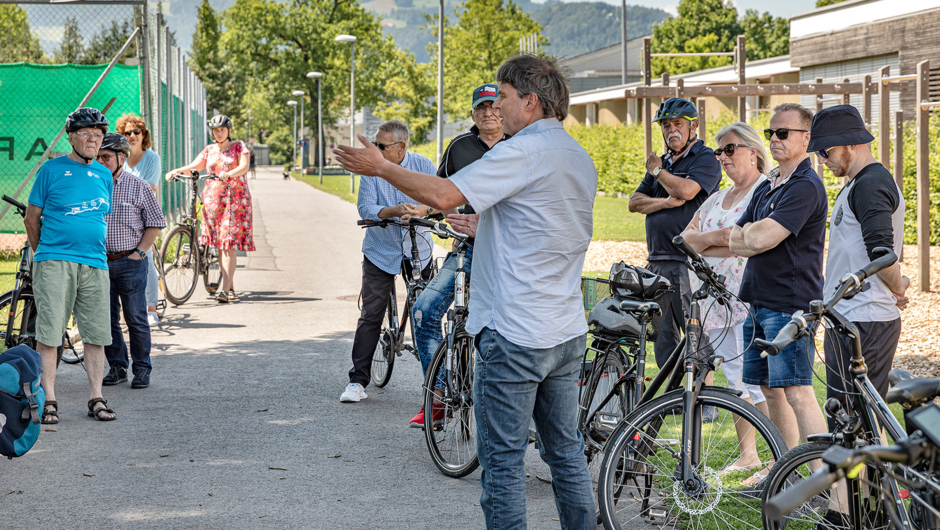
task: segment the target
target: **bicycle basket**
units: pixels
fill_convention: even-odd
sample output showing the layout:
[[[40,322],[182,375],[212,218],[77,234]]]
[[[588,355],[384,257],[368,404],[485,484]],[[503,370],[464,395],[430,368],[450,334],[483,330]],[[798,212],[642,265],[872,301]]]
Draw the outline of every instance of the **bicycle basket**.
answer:
[[[585,310],[585,319],[587,320],[590,312],[597,304],[602,299],[611,297],[610,281],[598,278],[581,277],[581,286],[584,310]]]

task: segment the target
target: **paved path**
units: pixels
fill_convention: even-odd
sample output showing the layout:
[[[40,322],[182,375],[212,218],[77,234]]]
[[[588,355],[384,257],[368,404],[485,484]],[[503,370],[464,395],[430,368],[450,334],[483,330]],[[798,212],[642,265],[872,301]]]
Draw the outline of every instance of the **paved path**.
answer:
[[[386,389],[369,388],[369,399],[347,406],[337,400],[345,385],[357,311],[362,233],[354,222],[358,217],[354,206],[297,181],[284,181],[276,168],[261,169],[251,184],[254,203],[256,252],[240,259],[235,288],[243,294],[240,303],[221,305],[208,298],[201,285],[187,305],[169,308],[161,328],[153,332],[153,377],[150,389],[132,391],[127,384],[104,389],[118,420],[103,424],[86,417],[87,381],[81,366],[62,365],[56,379],[61,423],[43,432],[36,446],[24,457],[0,463],[0,527],[77,528],[144,526],[164,528],[332,528],[422,529],[483,528],[478,471],[459,481],[442,476],[430,462],[422,432],[406,424],[419,407],[421,379],[420,364],[402,356]],[[531,448],[527,456],[529,528],[559,528],[550,485],[537,478],[550,476]]]

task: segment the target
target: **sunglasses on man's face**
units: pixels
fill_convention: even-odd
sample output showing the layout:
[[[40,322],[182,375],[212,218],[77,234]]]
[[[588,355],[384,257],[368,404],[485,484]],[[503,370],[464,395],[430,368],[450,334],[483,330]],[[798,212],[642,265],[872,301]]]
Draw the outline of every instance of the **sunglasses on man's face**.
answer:
[[[123,133],[124,136],[128,137],[132,135],[138,135],[142,134],[142,130],[140,129],[135,129],[131,130],[128,130]]]
[[[98,154],[96,158],[99,162],[106,163],[110,162],[114,157],[115,159],[115,155],[102,153],[103,154]]]
[[[374,144],[382,151],[386,150],[388,148],[401,143],[403,142],[396,142],[388,144],[376,143]]]
[[[714,154],[718,159],[723,153],[729,157],[734,155],[736,147],[747,148],[749,146],[742,144],[728,144],[723,147],[714,150]]]
[[[771,140],[772,136],[776,135],[778,139],[782,141],[787,139],[790,132],[808,132],[810,131],[799,129],[792,129],[784,128],[772,129],[768,128],[764,130],[764,135],[767,140]]]
[[[825,159],[829,159],[829,151],[831,151],[835,146],[822,150],[820,150],[816,151],[816,154]]]

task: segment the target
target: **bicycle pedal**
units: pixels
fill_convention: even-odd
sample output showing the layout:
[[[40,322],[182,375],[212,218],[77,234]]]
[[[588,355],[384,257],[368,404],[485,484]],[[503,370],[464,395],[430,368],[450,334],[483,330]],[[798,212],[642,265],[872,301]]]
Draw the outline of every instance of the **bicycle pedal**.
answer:
[[[656,439],[656,445],[664,447],[676,448],[680,445],[678,439]]]
[[[658,525],[665,525],[667,522],[667,512],[664,510],[650,509],[648,513],[647,520],[648,523]]]

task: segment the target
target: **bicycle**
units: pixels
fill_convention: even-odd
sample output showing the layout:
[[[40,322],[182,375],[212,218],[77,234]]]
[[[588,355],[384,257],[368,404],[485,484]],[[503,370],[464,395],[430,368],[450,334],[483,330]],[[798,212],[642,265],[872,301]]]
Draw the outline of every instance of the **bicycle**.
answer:
[[[851,298],[870,287],[864,280],[897,261],[897,256],[887,248],[877,248],[872,252],[879,257],[861,270],[843,277],[833,296],[825,301],[812,301],[809,312],[794,315],[792,320],[782,328],[773,341],[759,340],[755,342],[768,354],[775,355],[787,345],[810,332],[815,322],[827,320],[831,330],[853,337],[850,373],[855,391],[847,411],[838,399],[830,398],[823,407],[835,424],[834,432],[809,435],[806,442],[787,452],[772,468],[767,478],[763,497],[765,503],[808,475],[810,467],[834,446],[850,451],[862,446],[883,444],[882,435],[883,429],[896,442],[907,439],[907,434],[888,408],[887,403],[904,401],[894,387],[886,400],[882,399],[868,378],[857,327],[834,309],[839,300]],[[887,528],[890,522],[884,519],[884,512],[893,508],[881,502],[889,497],[879,494],[882,488],[899,504],[899,486],[875,466],[868,466],[868,477],[850,476],[846,482],[847,497],[837,498],[828,492],[810,499],[785,514],[786,524],[766,516],[764,523],[766,528],[773,529],[789,526],[803,527],[842,517],[832,514],[830,509],[847,501],[838,512],[846,513],[852,528]],[[899,383],[902,371],[892,371],[890,379]],[[870,489],[869,484],[881,485]],[[904,403],[909,408],[913,403]]]
[[[427,446],[433,462],[442,473],[453,478],[461,478],[473,472],[479,465],[476,443],[476,429],[472,396],[474,369],[474,336],[466,332],[465,325],[468,315],[469,285],[469,271],[464,269],[466,252],[473,247],[467,235],[455,231],[444,223],[411,217],[410,224],[428,227],[436,235],[444,239],[452,238],[459,242],[454,250],[456,257],[456,268],[454,282],[454,306],[448,310],[445,323],[446,340],[441,342],[430,361],[423,386],[424,420],[424,429]]]
[[[218,180],[218,176],[210,175],[200,176],[198,170],[191,170],[190,176],[179,174],[172,176],[175,181],[189,181],[192,198],[188,214],[169,231],[160,250],[160,259],[163,263],[163,284],[167,300],[178,306],[184,304],[194,293],[198,277],[202,275],[204,288],[211,296],[221,283],[221,273],[217,248],[198,243],[199,235],[196,204],[199,196],[198,181],[203,180]]]
[[[940,407],[932,403],[906,414],[906,421],[916,430],[910,437],[900,440],[893,446],[872,445],[852,450],[841,445],[833,445],[817,457],[823,460],[823,466],[804,480],[768,499],[765,505],[767,519],[781,527],[786,525],[780,520],[800,509],[841,480],[849,483],[862,481],[863,469],[870,476],[881,476],[882,480],[865,480],[867,486],[880,497],[884,511],[879,515],[887,516],[884,527],[892,526],[901,530],[934,530],[940,527]],[[925,392],[932,385],[932,390],[923,393],[932,399],[940,394],[940,379],[926,380],[911,380]],[[852,528],[872,528],[859,518],[861,514],[853,512],[850,522]],[[885,482],[903,484],[907,487],[902,494],[883,487]]]
[[[158,274],[158,286],[157,293],[156,310],[158,317],[162,319],[164,317],[167,305],[165,290],[164,265],[160,249],[155,241],[152,246],[153,264]]]
[[[724,469],[747,453],[753,453],[762,462],[776,461],[786,450],[786,445],[774,424],[753,405],[743,400],[732,389],[704,385],[706,376],[721,366],[724,358],[716,356],[697,360],[701,316],[697,301],[711,297],[721,303],[733,296],[724,286],[724,282],[681,237],[672,240],[689,258],[688,265],[702,281],[702,286],[694,293],[689,316],[685,324],[685,337],[674,350],[660,372],[644,391],[637,406],[622,419],[605,444],[598,482],[598,505],[606,529],[630,528],[639,520],[663,526],[683,523],[682,518],[709,516],[714,520],[757,527],[761,524],[760,502],[741,481],[751,476],[749,471]],[[718,417],[711,423],[703,423],[702,411],[705,406],[716,407]],[[636,376],[628,371],[614,386],[630,382]],[[627,301],[620,304],[624,311],[638,308],[635,301]],[[753,435],[755,440],[746,445],[738,439],[746,439]],[[664,394],[654,398],[665,382]],[[605,400],[612,399],[613,391]]]
[[[408,229],[411,243],[411,256],[402,265],[401,273],[406,285],[407,294],[403,311],[399,320],[398,306],[395,286],[393,282],[386,310],[386,317],[382,320],[387,323],[380,331],[379,341],[373,356],[371,368],[371,380],[379,388],[384,387],[390,380],[394,366],[395,358],[401,356],[403,351],[408,351],[418,360],[417,350],[414,344],[404,344],[406,323],[410,326],[412,341],[414,341],[414,324],[409,318],[412,306],[429,281],[422,278],[422,269],[417,240],[417,226],[388,219],[377,222],[369,220],[358,220],[357,225],[363,228],[380,227],[384,228],[390,225],[397,225]]]

